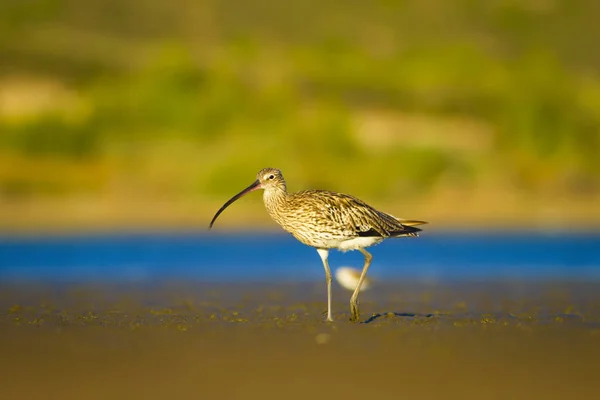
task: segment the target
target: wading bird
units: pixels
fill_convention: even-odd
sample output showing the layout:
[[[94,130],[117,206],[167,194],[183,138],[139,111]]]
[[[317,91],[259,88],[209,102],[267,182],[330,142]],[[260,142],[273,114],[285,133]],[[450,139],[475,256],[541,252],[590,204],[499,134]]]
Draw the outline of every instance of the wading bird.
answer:
[[[301,242],[316,249],[322,261],[325,270],[328,296],[327,321],[332,321],[331,296],[331,285],[332,277],[328,261],[329,249],[337,249],[341,251],[358,250],[364,255],[365,261],[361,274],[350,301],[351,321],[359,321],[358,296],[373,257],[365,248],[381,242],[386,238],[407,237],[416,237],[421,229],[414,226],[427,223],[424,221],[400,219],[379,211],[353,196],[324,190],[306,190],[288,194],[283,176],[279,169],[265,168],[258,172],[256,181],[226,202],[217,212],[209,225],[209,230],[220,214],[231,204],[246,194],[259,189],[264,189],[263,199],[267,212],[275,222]]]

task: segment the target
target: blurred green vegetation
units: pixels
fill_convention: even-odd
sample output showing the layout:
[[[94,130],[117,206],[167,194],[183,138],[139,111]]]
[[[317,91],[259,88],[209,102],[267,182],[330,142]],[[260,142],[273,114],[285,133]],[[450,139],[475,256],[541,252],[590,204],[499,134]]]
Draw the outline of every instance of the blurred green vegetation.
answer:
[[[221,198],[248,184],[258,169],[271,165],[283,169],[292,190],[308,187],[330,188],[380,199],[410,193],[423,196],[443,186],[468,191],[483,187],[527,192],[535,196],[600,196],[600,53],[596,47],[600,32],[600,3],[593,0],[465,0],[293,1],[255,0],[249,1],[71,0],[0,1],[0,195],[13,198],[81,193],[136,193],[177,197]]]

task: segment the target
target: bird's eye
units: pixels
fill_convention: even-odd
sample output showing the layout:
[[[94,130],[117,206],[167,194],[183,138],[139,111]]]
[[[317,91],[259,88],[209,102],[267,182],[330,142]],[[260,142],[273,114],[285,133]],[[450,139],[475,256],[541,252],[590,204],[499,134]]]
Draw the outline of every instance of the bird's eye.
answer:
[[[270,180],[274,179],[274,175],[269,175],[268,179]]]

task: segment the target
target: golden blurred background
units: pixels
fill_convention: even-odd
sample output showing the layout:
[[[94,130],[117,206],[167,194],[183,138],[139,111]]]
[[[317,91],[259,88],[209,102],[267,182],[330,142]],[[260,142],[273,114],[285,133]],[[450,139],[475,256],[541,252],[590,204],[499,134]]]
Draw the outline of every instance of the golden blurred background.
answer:
[[[7,232],[48,230],[204,228],[220,204],[251,182],[259,169],[270,165],[282,169],[290,190],[321,188],[350,193],[396,216],[428,220],[440,227],[548,227],[556,230],[600,227],[600,53],[596,48],[600,30],[600,3],[592,0],[421,0],[335,1],[127,0],[1,0],[0,5],[0,230]],[[277,228],[262,211],[260,195],[253,195],[233,206],[219,224],[238,228]]]

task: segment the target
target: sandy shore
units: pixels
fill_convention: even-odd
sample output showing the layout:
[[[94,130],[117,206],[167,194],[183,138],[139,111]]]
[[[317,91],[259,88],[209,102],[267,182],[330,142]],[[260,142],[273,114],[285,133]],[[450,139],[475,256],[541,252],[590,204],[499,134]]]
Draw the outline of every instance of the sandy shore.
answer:
[[[124,285],[84,285],[55,287],[28,285],[0,285],[0,399],[212,399],[217,398],[276,399],[335,398],[422,399],[595,399],[600,390],[600,284],[536,284],[516,283],[454,284],[387,283],[364,293],[361,303],[362,324],[349,323],[348,293],[337,286],[334,291],[335,323],[323,323],[325,293],[323,283],[255,285],[170,283],[152,286]]]

